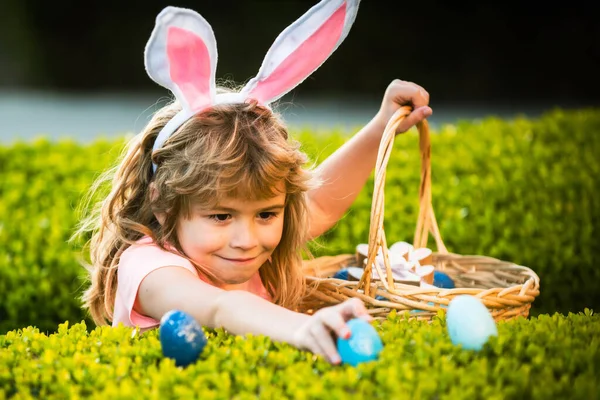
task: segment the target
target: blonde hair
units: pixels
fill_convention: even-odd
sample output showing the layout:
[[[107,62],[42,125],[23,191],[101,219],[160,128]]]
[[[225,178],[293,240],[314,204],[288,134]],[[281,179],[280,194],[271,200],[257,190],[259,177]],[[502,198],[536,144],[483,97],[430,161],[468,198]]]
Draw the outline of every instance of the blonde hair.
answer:
[[[255,103],[214,106],[193,117],[182,126],[152,155],[152,147],[159,132],[181,108],[175,101],[157,111],[145,129],[130,141],[118,165],[102,175],[93,185],[88,198],[112,180],[111,192],[83,218],[74,237],[92,233],[88,244],[91,265],[87,266],[91,283],[82,296],[84,307],[88,308],[94,321],[100,325],[112,320],[117,284],[117,270],[121,253],[136,241],[146,235],[150,236],[158,246],[169,252],[170,245],[186,258],[178,240],[176,226],[179,217],[189,218],[192,203],[201,202],[209,207],[224,197],[248,196],[249,200],[265,199],[274,196],[276,183],[285,182],[286,198],[282,238],[269,261],[259,268],[260,277],[276,304],[291,309],[296,307],[307,287],[301,270],[303,252],[309,253],[306,247],[308,220],[306,196],[312,176],[304,167],[307,159],[296,141],[289,140],[287,129],[272,111]],[[210,278],[209,272],[189,259],[199,272]],[[156,220],[155,213],[161,213],[166,216],[162,225]],[[152,173],[152,161],[157,165],[156,173]],[[151,183],[155,189],[151,197],[149,188]]]

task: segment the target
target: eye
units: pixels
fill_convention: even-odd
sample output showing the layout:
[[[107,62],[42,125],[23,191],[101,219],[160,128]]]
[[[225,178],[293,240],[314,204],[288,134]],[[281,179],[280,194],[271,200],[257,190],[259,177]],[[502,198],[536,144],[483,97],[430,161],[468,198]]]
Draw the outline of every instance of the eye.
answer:
[[[262,212],[258,214],[259,218],[263,220],[269,220],[276,217],[278,214],[275,212]]]
[[[218,222],[224,222],[231,218],[231,215],[229,214],[213,214],[208,216],[209,218],[214,220]]]

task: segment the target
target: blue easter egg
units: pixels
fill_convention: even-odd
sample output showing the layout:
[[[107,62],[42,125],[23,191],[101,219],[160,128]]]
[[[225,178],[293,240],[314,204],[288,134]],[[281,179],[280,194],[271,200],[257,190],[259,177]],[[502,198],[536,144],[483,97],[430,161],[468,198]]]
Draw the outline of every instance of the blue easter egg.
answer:
[[[450,301],[446,315],[446,322],[449,335],[451,340],[454,345],[461,345],[463,348],[471,350],[481,350],[490,337],[498,335],[496,324],[491,314],[481,300],[472,296],[466,295],[462,295],[456,297]]]
[[[337,347],[343,363],[349,364],[355,366],[363,362],[371,361],[377,359],[379,354],[383,348],[383,344],[379,336],[374,327],[362,319],[357,318],[346,322],[352,334],[349,339],[337,338]]]
[[[355,280],[360,280],[364,271],[362,268],[354,267],[348,267],[340,270],[336,272],[333,276],[333,278],[339,279],[357,281]]]
[[[175,360],[176,366],[186,366],[196,361],[207,343],[207,339],[201,327],[191,315],[179,310],[171,310],[162,317],[160,322],[159,335],[162,349],[164,356]]]
[[[345,280],[348,280],[349,277],[347,269],[341,269],[334,274],[333,278]]]
[[[389,301],[389,299],[383,296],[379,295],[378,295],[374,298],[377,300],[385,301]]]
[[[455,284],[453,280],[446,274],[440,271],[435,270],[434,273],[433,285],[439,288],[451,289],[455,288]]]

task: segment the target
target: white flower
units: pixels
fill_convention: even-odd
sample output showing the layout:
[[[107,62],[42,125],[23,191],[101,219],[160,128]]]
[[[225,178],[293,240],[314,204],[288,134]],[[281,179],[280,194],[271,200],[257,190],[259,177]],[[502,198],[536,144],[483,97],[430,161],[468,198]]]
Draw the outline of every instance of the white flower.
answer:
[[[424,281],[424,277],[432,273],[435,268],[431,265],[421,265],[420,261],[426,258],[432,254],[431,250],[427,248],[415,248],[407,242],[395,242],[389,249],[388,254],[392,271],[392,275],[395,280],[420,282],[420,287],[430,287],[431,285]],[[386,279],[385,275],[386,273],[383,255],[380,248],[376,260],[384,275],[381,279]],[[358,251],[365,256],[368,256],[368,245],[362,244],[356,247]],[[379,278],[379,274],[376,269],[372,269],[372,275],[375,279]]]

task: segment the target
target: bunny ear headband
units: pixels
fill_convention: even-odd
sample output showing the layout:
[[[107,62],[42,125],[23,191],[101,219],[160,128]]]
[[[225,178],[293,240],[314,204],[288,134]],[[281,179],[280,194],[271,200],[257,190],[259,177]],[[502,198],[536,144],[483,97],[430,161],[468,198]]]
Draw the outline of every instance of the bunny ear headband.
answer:
[[[155,27],[145,49],[145,66],[148,74],[155,82],[171,91],[182,105],[182,110],[166,124],[155,140],[153,151],[159,149],[172,133],[195,114],[213,105],[244,103],[249,99],[253,99],[266,106],[286,94],[307,78],[312,73],[332,54],[346,37],[356,17],[360,0],[322,0],[281,33],[268,51],[256,77],[250,80],[239,93],[217,94],[215,78],[217,58],[216,40],[211,27],[201,15],[189,9],[166,7],[157,16]],[[154,172],[157,166],[153,164]]]

